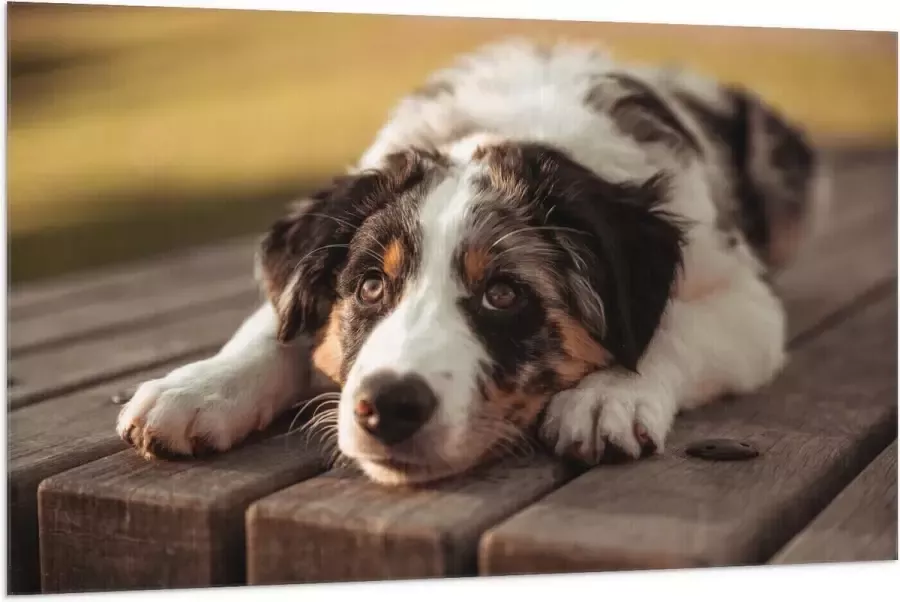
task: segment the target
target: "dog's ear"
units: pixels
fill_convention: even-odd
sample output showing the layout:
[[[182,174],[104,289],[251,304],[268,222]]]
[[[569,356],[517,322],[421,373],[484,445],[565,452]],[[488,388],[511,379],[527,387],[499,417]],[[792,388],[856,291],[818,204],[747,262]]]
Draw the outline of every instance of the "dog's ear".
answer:
[[[329,185],[296,204],[289,214],[275,222],[261,240],[256,257],[256,272],[264,293],[275,309],[279,321],[277,337],[280,342],[287,342],[299,335],[312,336],[325,325],[337,296],[336,287],[337,278],[347,259],[350,244],[357,231],[366,219],[396,199],[399,194],[421,181],[424,171],[423,156],[412,151],[388,156],[382,167],[335,178]]]
[[[734,158],[735,192],[741,206],[745,230],[750,243],[773,268],[780,268],[793,258],[799,245],[810,232],[809,228],[816,226],[827,201],[827,186],[819,157],[803,131],[793,124],[772,106],[758,96],[739,88],[728,88],[735,108],[732,122],[730,142]]]
[[[256,258],[256,272],[264,293],[278,316],[277,340],[287,342],[300,333],[311,335],[323,325],[335,299],[332,275],[345,258],[346,247],[359,224],[338,216],[345,212],[352,197],[347,194],[347,184],[336,179],[331,185],[294,204],[289,214],[275,221],[260,242]]]
[[[554,228],[554,234],[569,256],[567,279],[571,307],[594,338],[610,351],[620,365],[637,372],[639,362],[657,329],[667,305],[682,261],[683,228],[676,218],[658,208],[666,192],[667,178],[661,175],[633,185],[606,182],[585,168],[559,153],[542,150],[538,162],[538,178],[544,193],[537,194],[545,224]]]

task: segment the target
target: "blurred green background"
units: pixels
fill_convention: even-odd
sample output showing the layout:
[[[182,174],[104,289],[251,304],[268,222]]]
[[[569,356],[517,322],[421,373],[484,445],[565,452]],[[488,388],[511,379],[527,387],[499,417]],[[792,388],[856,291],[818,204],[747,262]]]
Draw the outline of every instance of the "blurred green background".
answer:
[[[504,36],[526,35],[545,40],[568,38],[602,42],[622,58],[685,64],[712,76],[751,86],[790,116],[804,124],[823,145],[895,146],[897,134],[897,35],[893,33],[703,27],[161,8],[10,3],[8,7],[9,99],[7,151],[7,215],[11,282],[15,284],[143,257],[185,246],[260,231],[281,211],[286,201],[357,160],[398,97],[456,54]]]

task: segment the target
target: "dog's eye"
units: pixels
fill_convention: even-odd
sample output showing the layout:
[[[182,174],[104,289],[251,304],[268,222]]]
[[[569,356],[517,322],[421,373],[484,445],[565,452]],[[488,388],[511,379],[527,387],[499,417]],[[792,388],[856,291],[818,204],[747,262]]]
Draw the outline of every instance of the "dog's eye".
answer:
[[[358,291],[358,297],[361,302],[368,305],[374,304],[380,302],[384,294],[384,282],[383,277],[379,274],[369,274],[362,282]]]
[[[516,290],[509,284],[502,281],[490,283],[485,292],[482,300],[482,304],[486,309],[500,311],[509,309],[515,305],[518,298]]]

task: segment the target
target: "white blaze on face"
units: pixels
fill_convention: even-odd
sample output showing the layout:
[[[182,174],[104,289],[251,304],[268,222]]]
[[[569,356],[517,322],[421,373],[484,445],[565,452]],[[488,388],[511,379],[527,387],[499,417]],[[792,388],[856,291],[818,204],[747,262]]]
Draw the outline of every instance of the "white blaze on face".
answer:
[[[464,235],[466,217],[476,200],[465,173],[457,172],[446,179],[423,200],[420,211],[421,244],[418,267],[405,284],[399,303],[371,332],[361,348],[342,392],[339,415],[339,443],[345,453],[354,449],[353,399],[361,382],[369,375],[383,370],[417,374],[425,379],[437,396],[438,404],[433,419],[443,432],[440,443],[442,456],[452,456],[463,451],[453,449],[464,437],[472,402],[477,400],[477,378],[485,352],[457,303],[464,291],[453,263]]]

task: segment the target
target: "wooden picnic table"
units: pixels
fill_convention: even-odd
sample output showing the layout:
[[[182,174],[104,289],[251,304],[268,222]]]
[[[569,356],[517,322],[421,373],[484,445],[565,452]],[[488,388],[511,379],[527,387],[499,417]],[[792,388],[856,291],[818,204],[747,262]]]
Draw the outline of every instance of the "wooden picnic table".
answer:
[[[680,417],[664,454],[634,463],[605,465],[585,471],[539,454],[496,464],[463,479],[420,490],[385,490],[344,467],[330,468],[314,440],[288,433],[284,421],[230,453],[198,461],[145,461],[116,436],[114,394],[212,352],[225,341],[260,299],[251,275],[253,237],[108,271],[13,289],[8,298],[10,593],[89,591],[533,573],[835,561],[897,559],[897,153],[893,151],[834,152],[835,188],[833,216],[828,229],[797,265],[777,279],[790,313],[790,362],[784,373],[764,391],[709,406]],[[713,437],[754,445],[760,456],[746,461],[720,462],[694,457],[684,451],[693,443]]]

